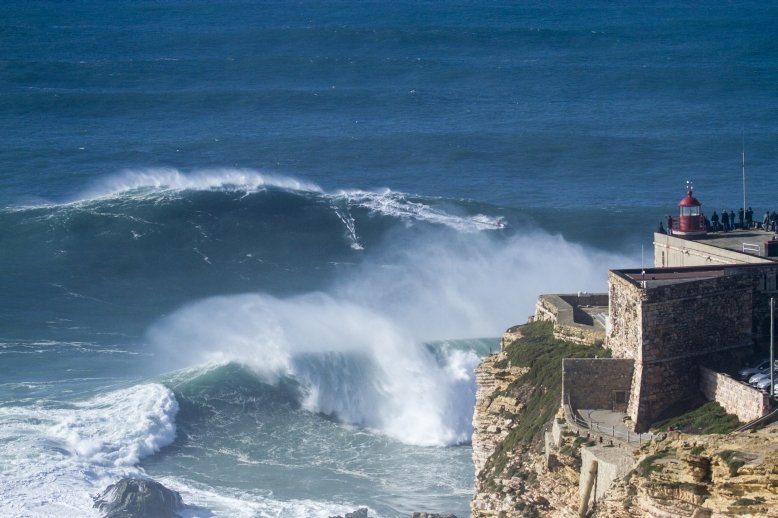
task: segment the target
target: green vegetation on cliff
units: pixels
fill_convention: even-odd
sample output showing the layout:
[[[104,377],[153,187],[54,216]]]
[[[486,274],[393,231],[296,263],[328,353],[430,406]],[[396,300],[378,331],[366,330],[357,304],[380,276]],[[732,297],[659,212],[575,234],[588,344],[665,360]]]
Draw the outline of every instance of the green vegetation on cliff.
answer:
[[[505,417],[518,418],[518,423],[499,446],[490,460],[493,476],[499,476],[505,468],[509,452],[521,447],[526,447],[535,439],[539,438],[545,424],[549,423],[560,407],[562,388],[562,359],[567,358],[579,358],[610,357],[610,351],[603,348],[572,343],[553,338],[553,324],[549,322],[533,322],[521,327],[522,337],[506,346],[504,350],[511,365],[516,366],[527,367],[528,371],[512,382],[506,392],[511,395],[523,394],[522,398],[527,404],[519,415]]]
[[[691,434],[724,434],[729,433],[738,428],[741,424],[736,415],[728,414],[716,401],[711,401],[683,414],[657,422],[651,428],[656,431],[666,431],[670,428]]]

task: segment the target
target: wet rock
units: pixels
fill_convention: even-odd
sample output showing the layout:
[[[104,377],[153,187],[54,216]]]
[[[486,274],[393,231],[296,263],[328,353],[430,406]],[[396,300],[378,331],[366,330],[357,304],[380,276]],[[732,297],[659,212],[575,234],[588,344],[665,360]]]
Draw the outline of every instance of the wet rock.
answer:
[[[118,482],[107,487],[103,493],[95,499],[94,506],[102,513],[105,518],[145,518],[149,517],[162,518],[174,518],[178,516],[177,512],[184,507],[180,494],[165,487],[161,484],[152,480],[146,480],[123,478]]]
[[[345,518],[364,518],[368,518],[368,508],[360,508],[355,511],[350,513],[346,513]],[[328,518],[344,518],[339,515],[337,516],[332,516]]]

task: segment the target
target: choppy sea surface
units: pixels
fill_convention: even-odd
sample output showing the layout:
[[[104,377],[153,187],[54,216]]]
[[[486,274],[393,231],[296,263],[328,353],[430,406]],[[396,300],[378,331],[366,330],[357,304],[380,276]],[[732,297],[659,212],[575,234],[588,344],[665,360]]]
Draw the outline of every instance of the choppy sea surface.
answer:
[[[324,517],[366,506],[378,517],[397,517],[423,510],[467,515],[473,483],[470,442],[475,385],[472,370],[506,327],[525,321],[539,293],[604,290],[607,268],[651,264],[651,233],[665,214],[674,214],[690,179],[706,212],[743,206],[743,151],[746,159],[746,202],[758,214],[775,209],[778,126],[778,6],[769,2],[645,2],[638,5],[565,2],[406,2],[84,1],[76,3],[8,1],[0,6],[0,512],[4,517],[97,516],[91,498],[122,476],[151,477],[182,493],[188,516]]]

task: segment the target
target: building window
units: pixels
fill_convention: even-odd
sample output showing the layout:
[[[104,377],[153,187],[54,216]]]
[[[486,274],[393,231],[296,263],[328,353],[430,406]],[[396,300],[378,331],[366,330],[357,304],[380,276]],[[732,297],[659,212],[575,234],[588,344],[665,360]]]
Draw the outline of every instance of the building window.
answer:
[[[625,391],[614,391],[613,396],[614,394],[614,403],[617,405],[622,405],[627,403],[627,392]]]

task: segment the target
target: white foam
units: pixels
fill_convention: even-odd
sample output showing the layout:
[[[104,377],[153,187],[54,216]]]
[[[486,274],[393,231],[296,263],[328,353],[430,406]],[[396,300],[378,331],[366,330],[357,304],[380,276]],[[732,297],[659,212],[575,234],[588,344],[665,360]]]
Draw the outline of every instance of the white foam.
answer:
[[[473,377],[460,371],[453,377],[428,351],[379,313],[318,293],[281,300],[267,295],[247,295],[212,298],[183,309],[153,328],[149,337],[172,358],[178,358],[185,347],[187,357],[196,362],[216,362],[239,361],[246,363],[271,383],[281,376],[295,377],[308,393],[302,402],[308,410],[336,415],[344,421],[371,428],[408,443],[423,445],[442,445],[468,441],[470,435],[469,410],[454,415],[443,413],[453,408],[472,409]],[[468,356],[471,371],[478,358],[472,353]]]
[[[201,170],[185,173],[173,168],[149,168],[151,169],[126,170],[99,180],[77,199],[83,201],[120,195],[133,192],[140,194],[186,191],[221,191],[254,192],[269,188],[275,188],[293,191],[316,193],[322,192],[321,188],[314,183],[301,181],[292,177],[258,172],[254,170],[226,168]]]
[[[159,384],[146,384],[115,391],[73,404],[0,407],[0,463],[3,471],[0,480],[0,515],[32,517],[42,516],[96,516],[91,497],[122,476],[137,476],[143,473],[136,465],[140,460],[172,442],[175,437],[175,416],[179,407],[171,391]]]
[[[327,196],[337,201],[344,200],[351,206],[362,207],[367,209],[374,213],[397,218],[409,224],[417,221],[442,225],[466,233],[503,228],[505,224],[503,218],[487,216],[482,214],[470,215],[457,215],[421,202],[412,200],[408,194],[385,189],[380,191],[346,190],[340,190]]]
[[[482,234],[424,235],[414,242],[386,243],[383,252],[377,250],[328,293],[315,293],[283,299],[261,294],[252,294],[212,298],[189,305],[156,324],[149,333],[151,341],[170,359],[169,369],[197,363],[237,361],[249,364],[271,384],[281,376],[294,376],[308,391],[303,403],[311,411],[334,414],[344,421],[377,430],[406,443],[421,445],[447,445],[469,440],[474,392],[473,368],[477,362],[475,353],[447,350],[439,362],[423,344],[440,339],[493,336],[512,325],[526,320],[539,293],[566,291],[594,291],[605,287],[606,273],[601,264],[617,265],[627,260],[587,249],[556,236],[537,234],[498,241]]]
[[[272,517],[277,518],[325,518],[335,515],[343,515],[356,509],[356,505],[344,506],[343,504],[305,500],[280,501],[255,492],[243,492],[232,489],[221,488],[217,490],[204,485],[171,477],[162,477],[157,480],[167,487],[180,493],[185,504],[192,508],[181,510],[178,514],[184,518],[195,518],[215,516],[226,516],[238,518]],[[377,518],[381,516],[369,509],[369,515]]]

